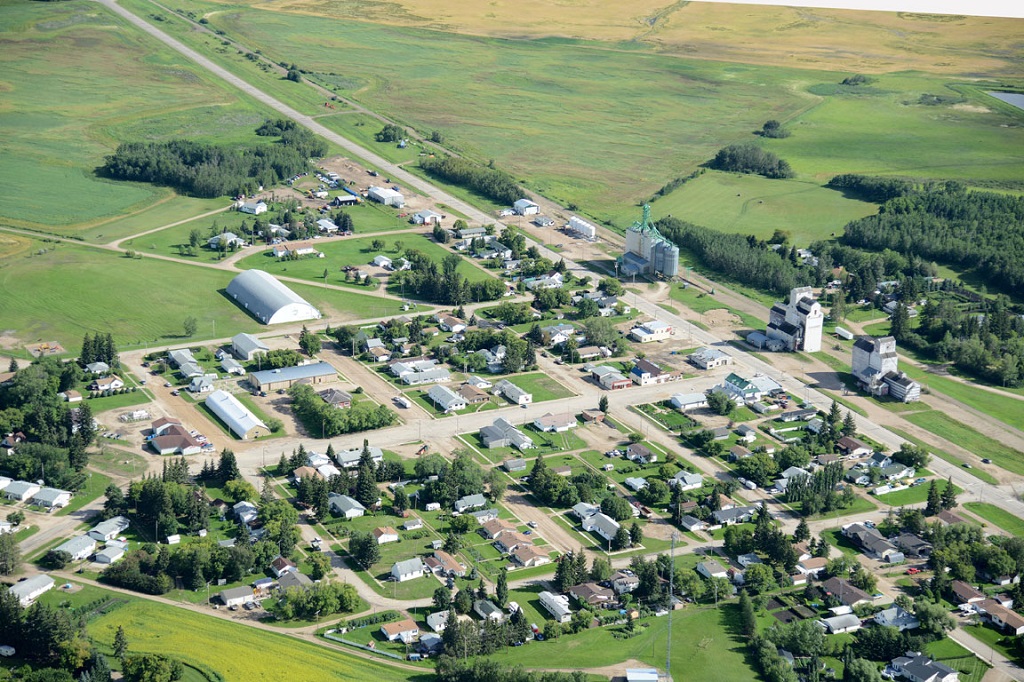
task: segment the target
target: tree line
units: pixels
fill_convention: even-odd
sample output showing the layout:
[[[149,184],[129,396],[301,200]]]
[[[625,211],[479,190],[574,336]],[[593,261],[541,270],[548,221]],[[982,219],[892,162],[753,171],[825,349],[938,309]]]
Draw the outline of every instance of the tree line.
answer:
[[[382,428],[393,425],[397,420],[396,413],[384,405],[376,405],[370,402],[358,403],[347,409],[339,409],[327,403],[308,385],[298,384],[287,390],[293,401],[294,412],[308,433],[318,435],[325,438],[331,438],[348,433]]]
[[[510,175],[497,169],[480,166],[464,159],[447,156],[433,156],[420,159],[420,166],[429,174],[441,180],[467,188],[480,195],[500,204],[511,204],[523,197],[523,190]]]
[[[308,169],[309,158],[322,156],[327,150],[326,143],[293,123],[277,121],[270,125],[266,123],[256,131],[259,136],[279,135],[278,144],[245,146],[221,146],[180,139],[157,142],[138,142],[122,143],[112,155],[107,156],[100,170],[105,175],[115,179],[163,184],[189,195],[200,197],[232,196],[250,193],[259,186],[271,186]]]
[[[803,268],[782,256],[766,244],[740,234],[724,233],[682,221],[670,216],[657,221],[657,226],[663,235],[681,248],[693,253],[707,267],[743,284],[785,296],[793,288],[811,283],[811,275],[807,268]]]
[[[459,254],[451,253],[444,256],[440,265],[430,257],[415,249],[407,249],[404,256],[410,263],[410,269],[392,273],[390,285],[392,289],[396,288],[425,301],[446,305],[460,305],[471,302],[497,300],[506,292],[506,286],[504,282],[496,278],[489,278],[476,282],[471,282],[465,277],[458,274],[457,269],[464,259]]]
[[[707,164],[712,168],[718,170],[761,175],[768,178],[777,179],[791,178],[795,175],[788,162],[754,144],[739,144],[728,146],[719,150],[714,158]]]

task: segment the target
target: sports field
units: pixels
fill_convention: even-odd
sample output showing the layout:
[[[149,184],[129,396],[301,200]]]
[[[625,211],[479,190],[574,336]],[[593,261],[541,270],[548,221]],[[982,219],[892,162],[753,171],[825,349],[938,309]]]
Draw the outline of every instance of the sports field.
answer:
[[[164,344],[181,340],[184,318],[194,315],[199,323],[198,337],[229,336],[241,331],[254,332],[265,328],[222,293],[236,272],[184,265],[150,258],[130,259],[116,252],[67,244],[36,243],[32,255],[5,260],[0,268],[0,286],[5,294],[0,299],[0,316],[5,328],[17,330],[17,337],[23,342],[58,340],[69,350],[78,347],[84,333],[110,332],[121,347]],[[329,317],[349,320],[399,313],[399,303],[381,298],[288,282],[288,286],[315,305]],[[40,256],[36,248],[50,249]]]
[[[48,230],[71,230],[139,210],[172,194],[168,189],[148,185],[108,181],[96,176],[95,170],[121,141],[159,139],[183,135],[202,141],[237,142],[257,140],[253,130],[267,115],[261,107],[211,80],[181,57],[149,40],[95,3],[78,1],[56,4],[4,3],[0,39],[3,43],[0,115],[0,126],[4,131],[4,147],[0,162],[0,222]]]

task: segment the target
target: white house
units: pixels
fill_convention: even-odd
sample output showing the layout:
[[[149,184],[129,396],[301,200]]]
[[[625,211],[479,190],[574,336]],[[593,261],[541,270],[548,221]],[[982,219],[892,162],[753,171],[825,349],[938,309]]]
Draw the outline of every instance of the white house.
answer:
[[[427,392],[427,398],[432,402],[440,409],[447,413],[465,409],[467,405],[465,398],[447,387],[439,384],[434,384]]]
[[[648,483],[645,479],[638,477],[628,477],[624,480],[624,484],[629,488],[635,492],[638,492],[647,487]]]
[[[707,397],[704,393],[692,393],[686,394],[682,393],[678,393],[671,396],[670,401],[672,406],[685,412],[694,409],[706,408],[708,406]]]
[[[44,487],[34,494],[31,499],[31,503],[50,509],[63,508],[70,502],[72,496],[71,492],[49,487]]]
[[[669,338],[674,334],[674,330],[672,326],[665,322],[657,320],[647,322],[643,323],[631,329],[629,334],[632,338],[640,343],[647,343],[664,340]]]
[[[908,654],[892,660],[890,665],[894,672],[911,682],[959,682],[958,672],[942,663],[932,660],[924,655],[909,651]]]
[[[680,471],[671,479],[667,482],[671,486],[679,486],[682,491],[694,490],[700,488],[703,484],[702,476],[698,474],[686,471]]]
[[[381,631],[389,642],[397,641],[401,641],[406,644],[412,643],[419,635],[419,629],[415,622],[410,618],[406,618],[398,621],[387,623],[381,626]]]
[[[14,481],[4,488],[3,493],[7,499],[15,501],[24,501],[30,499],[41,490],[41,486],[32,482],[20,481]]]
[[[577,426],[578,422],[574,416],[566,414],[558,415],[548,413],[535,419],[533,423],[538,430],[544,432],[565,432]]]
[[[686,357],[691,364],[701,369],[707,370],[731,364],[733,360],[731,356],[716,348],[704,347]]]
[[[49,576],[45,574],[40,574],[31,577],[23,581],[16,583],[10,588],[10,592],[18,598],[22,607],[26,607],[30,605],[40,596],[54,587],[55,581]]]
[[[80,535],[68,540],[54,548],[55,551],[65,552],[70,555],[72,561],[80,561],[88,558],[96,550],[96,541],[87,535]]]
[[[541,604],[552,616],[555,621],[561,623],[568,622],[572,617],[572,612],[569,605],[569,598],[563,595],[556,595],[548,591],[543,591],[539,593],[539,599]]]
[[[715,578],[728,578],[728,571],[716,560],[709,560],[707,561],[701,562],[696,566],[696,570],[699,574],[708,579]]]
[[[129,526],[129,520],[123,516],[117,516],[101,522],[89,531],[89,536],[100,542],[106,542],[113,539],[126,530]]]
[[[819,622],[825,627],[829,634],[840,634],[854,632],[861,628],[861,621],[855,614],[850,613],[822,619]]]
[[[582,520],[582,525],[584,530],[590,532],[595,532],[607,541],[612,542],[621,526],[618,522],[603,513],[598,512]]]
[[[533,402],[533,398],[532,394],[519,387],[507,380],[502,380],[496,384],[493,391],[495,395],[502,395],[511,402],[518,405],[525,405]]]
[[[362,516],[366,513],[366,508],[356,500],[346,495],[331,493],[329,496],[329,505],[332,511],[349,519],[357,518]]]
[[[261,200],[254,202],[244,202],[237,208],[240,212],[257,215],[259,215],[267,212],[268,208],[266,203]]]
[[[398,582],[402,582],[413,579],[423,577],[424,573],[424,567],[423,562],[418,556],[407,560],[396,562],[391,569],[391,574],[394,580]]]
[[[372,530],[372,534],[376,540],[378,545],[391,543],[399,541],[398,531],[391,527],[377,527]]]
[[[125,549],[111,545],[98,552],[94,556],[94,562],[102,564],[111,564],[115,563],[123,558],[125,554]]]

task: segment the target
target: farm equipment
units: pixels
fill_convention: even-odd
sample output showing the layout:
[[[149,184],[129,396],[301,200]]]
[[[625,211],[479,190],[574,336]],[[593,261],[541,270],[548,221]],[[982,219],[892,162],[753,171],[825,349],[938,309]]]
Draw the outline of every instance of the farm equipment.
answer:
[[[429,445],[427,444],[423,444],[418,450],[416,454],[418,456],[425,454],[429,449]]]

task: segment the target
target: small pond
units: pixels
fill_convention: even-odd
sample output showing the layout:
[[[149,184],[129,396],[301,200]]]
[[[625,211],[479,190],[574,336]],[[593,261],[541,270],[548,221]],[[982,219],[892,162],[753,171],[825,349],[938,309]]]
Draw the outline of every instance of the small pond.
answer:
[[[1002,101],[1020,109],[1024,111],[1024,93],[1015,93],[995,91],[990,91],[986,93]]]

